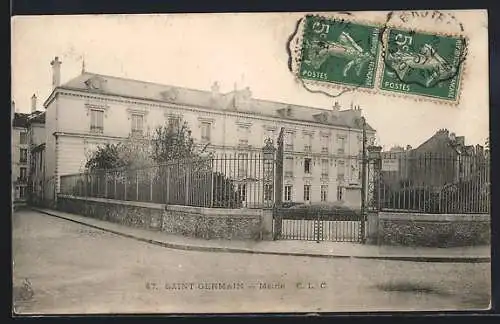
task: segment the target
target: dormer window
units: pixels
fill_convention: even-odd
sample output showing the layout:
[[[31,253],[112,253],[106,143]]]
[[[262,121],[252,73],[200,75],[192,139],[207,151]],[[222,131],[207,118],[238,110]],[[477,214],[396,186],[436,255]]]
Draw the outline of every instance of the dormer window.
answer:
[[[164,91],[161,93],[162,97],[165,101],[176,101],[178,97],[179,93],[177,89],[175,88],[171,88],[171,89]]]
[[[89,91],[103,90],[104,86],[105,80],[99,77],[93,77],[84,82],[86,86]]]

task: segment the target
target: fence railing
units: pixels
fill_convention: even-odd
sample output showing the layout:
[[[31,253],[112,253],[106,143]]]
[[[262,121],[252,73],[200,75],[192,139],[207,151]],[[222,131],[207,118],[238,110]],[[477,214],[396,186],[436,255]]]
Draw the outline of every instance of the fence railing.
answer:
[[[377,186],[378,190],[380,209],[385,210],[394,210],[425,213],[490,213],[490,164],[488,159],[483,155],[478,154],[469,156],[437,154],[421,154],[417,155],[401,154],[383,154],[381,174]]]
[[[84,197],[91,197],[192,206],[224,208],[254,208],[272,206],[271,195],[267,194],[269,190],[265,177],[273,179],[274,168],[265,173],[265,169],[274,166],[274,161],[265,164],[261,153],[249,153],[247,154],[235,154],[214,156],[195,160],[178,161],[171,163],[133,170],[102,170],[62,176],[60,190],[62,194]]]

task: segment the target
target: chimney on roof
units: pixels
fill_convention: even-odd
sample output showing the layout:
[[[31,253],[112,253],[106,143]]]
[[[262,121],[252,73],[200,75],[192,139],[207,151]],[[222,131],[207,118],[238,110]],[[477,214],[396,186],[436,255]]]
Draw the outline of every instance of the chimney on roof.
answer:
[[[219,93],[220,89],[219,83],[216,81],[212,84],[211,88],[212,94],[216,95],[217,94]]]
[[[455,141],[456,139],[456,134],[452,132],[452,133],[449,134],[449,137],[451,141]]]
[[[481,155],[484,154],[484,147],[478,144],[476,146],[476,153]]]
[[[36,94],[33,94],[31,98],[31,113],[32,113],[36,112],[37,108],[37,98]]]
[[[361,118],[362,116],[362,111],[359,105],[355,106],[354,108],[355,114],[354,112],[355,118]]]
[[[14,121],[15,113],[15,103],[13,100],[11,103],[11,126],[13,122]]]
[[[59,86],[60,86],[60,78],[61,74],[60,71],[60,67],[62,63],[57,56],[51,61],[52,71],[52,83],[53,89],[54,89]]]
[[[465,146],[465,137],[463,136],[460,136],[456,137],[456,139],[457,145],[461,146]]]
[[[219,102],[221,96],[220,91],[219,83],[216,81],[212,84],[211,89],[211,103],[213,107],[217,106]]]
[[[336,100],[334,104],[332,107],[332,116],[334,116],[334,118],[338,118],[340,109],[341,108],[338,102]]]
[[[412,148],[412,146],[411,145],[407,145],[406,148],[406,150],[411,150]]]

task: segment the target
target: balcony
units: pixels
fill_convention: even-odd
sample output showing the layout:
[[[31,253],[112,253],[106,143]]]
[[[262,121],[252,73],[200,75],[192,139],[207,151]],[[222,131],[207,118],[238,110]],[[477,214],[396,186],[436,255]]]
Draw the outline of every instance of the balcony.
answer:
[[[97,126],[91,126],[90,129],[91,133],[102,134],[103,132],[103,127]]]
[[[329,154],[327,153],[329,152],[328,147],[324,147],[321,149],[321,153],[325,154]]]
[[[245,149],[251,148],[250,147],[249,143],[248,145],[248,140],[239,140],[238,143],[238,148]]]
[[[284,176],[288,178],[292,178],[293,176],[293,171],[285,171],[284,174]]]
[[[309,152],[309,154],[312,150],[312,147],[310,145],[306,145],[305,147],[304,145],[304,152]]]
[[[17,184],[27,184],[28,180],[28,178],[26,177],[17,177]]]
[[[131,132],[131,136],[134,137],[143,137],[144,133],[143,135],[143,130],[137,129],[133,129]]]

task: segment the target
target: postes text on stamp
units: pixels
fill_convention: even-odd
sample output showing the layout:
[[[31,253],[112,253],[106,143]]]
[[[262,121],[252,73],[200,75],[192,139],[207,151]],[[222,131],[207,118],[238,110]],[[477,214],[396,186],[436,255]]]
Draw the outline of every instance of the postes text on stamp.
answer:
[[[395,28],[389,28],[386,32],[386,41],[384,45],[382,72],[379,86],[381,90],[435,98],[441,100],[453,102],[458,100],[464,54],[466,46],[463,37],[434,34]]]
[[[346,21],[342,19],[329,19],[317,16],[306,16],[301,49],[302,53],[298,76],[304,80],[311,80],[347,86],[366,88],[374,88],[380,47],[380,28]]]

